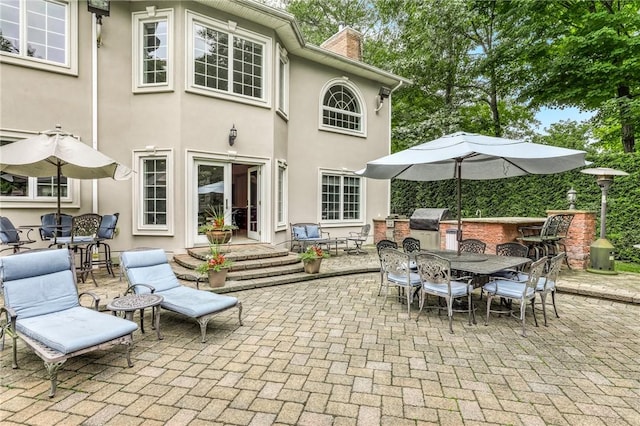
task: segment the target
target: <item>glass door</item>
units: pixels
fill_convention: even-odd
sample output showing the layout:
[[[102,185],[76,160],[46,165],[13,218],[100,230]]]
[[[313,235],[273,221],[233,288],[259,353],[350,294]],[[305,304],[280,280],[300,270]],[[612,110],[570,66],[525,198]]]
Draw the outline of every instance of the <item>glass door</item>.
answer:
[[[248,212],[247,235],[248,238],[260,241],[260,208],[261,202],[259,194],[260,194],[260,169],[257,165],[256,167],[251,167],[247,170],[248,190]]]
[[[230,175],[231,177],[231,164],[198,160],[195,168],[197,175],[195,180],[197,183],[197,204],[194,213],[198,216],[195,222],[197,225],[195,244],[208,244],[205,232],[201,227],[204,225],[212,223],[216,215],[224,215],[226,225],[231,225],[231,210],[230,206],[231,190]]]

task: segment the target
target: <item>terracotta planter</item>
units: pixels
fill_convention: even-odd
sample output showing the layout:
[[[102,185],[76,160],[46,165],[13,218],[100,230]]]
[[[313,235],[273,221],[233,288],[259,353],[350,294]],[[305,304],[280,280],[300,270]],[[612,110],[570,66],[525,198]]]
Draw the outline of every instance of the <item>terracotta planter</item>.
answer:
[[[211,270],[208,271],[208,279],[210,287],[216,288],[219,287],[224,287],[228,270],[229,269],[222,269],[218,272]]]
[[[304,262],[303,261],[305,273],[306,272],[311,274],[318,273],[320,269],[322,258],[321,258],[313,260]]]
[[[232,230],[214,230],[206,232],[206,236],[210,243],[215,244],[225,244],[229,242],[232,236]]]

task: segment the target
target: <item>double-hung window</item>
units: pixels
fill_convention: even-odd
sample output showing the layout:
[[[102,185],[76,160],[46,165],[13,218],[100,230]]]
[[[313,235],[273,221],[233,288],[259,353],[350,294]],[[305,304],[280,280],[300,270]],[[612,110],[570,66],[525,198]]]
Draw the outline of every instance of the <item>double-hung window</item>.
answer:
[[[322,172],[321,177],[321,220],[326,222],[337,221],[341,221],[358,222],[362,220],[362,179],[361,177],[328,172]]]
[[[63,73],[77,74],[77,1],[51,0],[0,0],[0,52],[5,62]]]
[[[286,227],[287,221],[287,166],[286,162],[282,160],[278,160],[277,185],[277,210],[276,215],[278,228],[282,227]]]
[[[134,68],[133,87],[134,92],[148,92],[169,91],[173,89],[173,9],[153,10],[153,14],[142,12],[133,13],[133,34],[134,38],[133,49],[133,64]]]
[[[133,234],[142,235],[172,235],[173,229],[173,196],[172,192],[173,184],[172,164],[173,158],[171,150],[157,150],[153,152],[141,151],[134,151],[134,158],[137,171],[134,175],[134,209],[136,220]]]
[[[277,111],[285,117],[288,115],[289,79],[289,61],[287,51],[282,46],[278,45],[278,50],[279,56],[277,72]]]
[[[202,16],[191,12],[187,12],[188,25],[187,46],[188,78],[188,90],[201,94],[238,99],[248,102],[266,105],[269,100],[269,73],[271,49],[270,39],[237,27],[233,20],[226,23]]]

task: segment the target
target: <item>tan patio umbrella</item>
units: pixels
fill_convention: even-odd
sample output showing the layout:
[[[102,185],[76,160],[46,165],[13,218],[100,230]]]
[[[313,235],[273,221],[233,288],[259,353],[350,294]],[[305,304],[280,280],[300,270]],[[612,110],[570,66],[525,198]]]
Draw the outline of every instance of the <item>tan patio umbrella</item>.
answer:
[[[62,176],[77,179],[94,179],[110,177],[116,180],[125,180],[131,178],[132,170],[89,146],[72,135],[62,131],[58,124],[55,130],[43,132],[36,136],[18,141],[4,146],[0,146],[0,172],[10,174],[35,177],[57,177],[57,205],[58,221],[60,220],[61,206],[61,199],[60,182]]]
[[[462,132],[443,136],[439,138],[375,160],[368,162],[365,168],[355,173],[366,177],[376,179],[398,179],[418,181],[433,181],[455,179],[457,184],[457,216],[458,222],[457,239],[459,243],[462,239],[461,222],[461,183],[462,179],[473,180],[487,180],[519,176],[530,174],[552,174],[566,171],[587,165],[585,158],[586,151],[576,150],[509,139]]]

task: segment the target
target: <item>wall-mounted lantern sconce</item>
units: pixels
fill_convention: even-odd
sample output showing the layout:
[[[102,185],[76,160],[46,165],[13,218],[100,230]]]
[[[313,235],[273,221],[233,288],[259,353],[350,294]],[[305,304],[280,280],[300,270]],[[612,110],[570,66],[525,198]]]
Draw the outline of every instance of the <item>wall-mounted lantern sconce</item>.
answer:
[[[232,125],[232,127],[229,132],[229,145],[232,146],[233,146],[237,137],[237,130],[235,127],[235,125]]]
[[[389,97],[391,93],[391,89],[387,87],[383,86],[381,86],[379,90],[378,96],[377,99],[377,107],[374,112],[378,112],[382,107],[384,102],[384,99],[389,98]]]
[[[102,43],[101,42],[101,38],[102,16],[109,16],[110,12],[110,0],[87,0],[88,7],[88,11],[96,15],[96,38],[97,46],[100,47]]]
[[[571,187],[571,189],[567,191],[567,200],[569,203],[569,209],[574,211],[575,207],[575,203],[577,199],[577,191]]]

